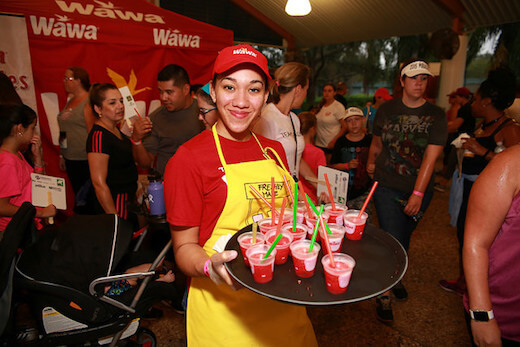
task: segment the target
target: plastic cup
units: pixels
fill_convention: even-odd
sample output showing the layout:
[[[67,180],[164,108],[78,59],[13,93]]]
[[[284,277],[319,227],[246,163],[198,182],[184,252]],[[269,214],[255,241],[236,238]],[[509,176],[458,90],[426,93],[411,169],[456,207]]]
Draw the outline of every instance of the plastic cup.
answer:
[[[277,220],[275,217],[275,221],[274,225],[271,225],[271,219],[272,218],[268,217],[258,221],[258,226],[261,233],[265,235],[266,234],[271,231],[276,231],[277,229]]]
[[[306,211],[306,206],[304,202],[303,201],[299,201],[297,204],[297,223],[302,223],[302,225],[305,221],[305,219],[304,215]]]
[[[339,225],[343,225],[343,215],[348,209],[348,207],[343,205],[337,204],[335,204],[335,210],[332,210],[332,203],[331,205],[330,203],[325,205],[324,210],[328,213],[329,217],[327,222]]]
[[[315,215],[312,211],[310,216],[306,211],[305,216],[305,222],[306,224],[309,228],[308,232],[309,236],[309,239],[311,239],[313,234],[317,219],[316,215]],[[324,212],[322,213],[324,221],[328,221],[329,216],[328,213]],[[319,231],[316,237],[316,241],[320,241],[320,236]]]
[[[342,225],[329,224],[329,228],[332,233],[333,234],[328,234],[329,244],[332,252],[336,253],[341,251],[341,248],[342,244],[345,234],[345,227],[341,226]],[[321,232],[321,227],[320,230]]]
[[[357,240],[361,239],[365,227],[368,216],[367,212],[363,212],[362,216],[358,218],[359,210],[347,210],[344,215],[344,221],[346,232],[346,237],[350,240]]]
[[[293,238],[293,243],[296,241],[301,240],[306,238],[308,232],[308,228],[307,225],[299,223],[296,224],[296,232],[293,232],[293,224],[291,223],[292,224],[287,224],[283,226],[282,227],[282,232],[288,232],[292,234]]]
[[[253,232],[247,232],[238,236],[237,240],[240,246],[241,251],[243,256],[244,262],[246,266],[250,266],[246,253],[247,249],[249,249],[253,245],[252,241],[253,237]],[[256,244],[264,244],[264,235],[259,232],[257,232],[256,239]]]
[[[287,260],[289,255],[290,249],[289,247],[293,240],[291,233],[286,232],[282,232],[282,237],[275,247],[276,253],[275,264],[279,265],[284,264]],[[269,232],[265,237],[266,244],[270,247],[276,238],[277,236],[276,231],[272,232]]]
[[[347,290],[352,272],[354,267],[356,263],[354,259],[350,256],[346,254],[342,253],[335,253],[333,254],[336,267],[332,267],[330,263],[330,258],[328,254],[324,256],[321,260],[323,266],[325,278],[327,289],[330,293],[335,294],[342,294]]]
[[[312,252],[308,253],[311,241],[309,240],[298,240],[300,241],[293,242],[290,246],[291,253],[293,260],[294,269],[297,276],[303,278],[308,278],[313,276],[315,269],[319,252],[321,248],[319,244],[314,244]]]
[[[250,266],[254,281],[258,283],[266,283],[271,281],[273,277],[274,267],[274,262],[276,255],[276,249],[271,252],[267,259],[263,259],[263,258],[269,249],[269,246],[265,244],[259,244],[251,247],[246,251],[246,255],[249,260]]]

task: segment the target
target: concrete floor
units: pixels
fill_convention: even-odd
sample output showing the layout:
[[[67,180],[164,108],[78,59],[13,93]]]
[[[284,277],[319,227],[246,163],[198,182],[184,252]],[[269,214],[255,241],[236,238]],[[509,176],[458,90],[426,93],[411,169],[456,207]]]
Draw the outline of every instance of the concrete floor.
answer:
[[[459,260],[455,228],[449,225],[449,217],[447,212],[449,192],[440,193],[436,192],[431,204],[423,219],[419,224],[412,237],[409,256],[409,267],[403,281],[409,293],[408,301],[394,302],[394,321],[391,325],[382,323],[376,320],[374,299],[354,304],[326,307],[310,307],[308,311],[320,346],[471,346],[464,319],[462,300],[460,296],[442,290],[438,284],[439,279],[455,279],[458,274],[458,264]],[[143,320],[143,325],[155,332],[159,346],[185,346],[184,316],[178,314],[164,306],[157,306],[164,310],[164,316],[157,320]]]

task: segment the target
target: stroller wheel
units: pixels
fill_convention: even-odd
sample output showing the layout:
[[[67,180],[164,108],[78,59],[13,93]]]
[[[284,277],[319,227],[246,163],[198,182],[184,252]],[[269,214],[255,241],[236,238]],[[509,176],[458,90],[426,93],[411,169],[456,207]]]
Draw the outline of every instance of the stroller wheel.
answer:
[[[152,331],[144,328],[139,328],[136,335],[137,339],[137,344],[138,346],[149,347],[156,347],[157,345],[156,337]]]

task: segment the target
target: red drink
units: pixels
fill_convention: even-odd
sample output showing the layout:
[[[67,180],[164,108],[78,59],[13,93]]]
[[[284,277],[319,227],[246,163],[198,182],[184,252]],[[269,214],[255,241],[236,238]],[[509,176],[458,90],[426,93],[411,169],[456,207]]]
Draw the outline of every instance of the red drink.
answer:
[[[308,278],[313,276],[315,270],[317,259],[320,249],[320,245],[316,243],[314,244],[312,252],[309,253],[309,251],[311,240],[298,240],[300,241],[293,242],[290,247],[293,260],[293,263],[296,275],[302,278]]]
[[[308,213],[305,213],[305,220],[306,224],[309,228],[308,232],[309,236],[309,239],[312,239],[312,234],[313,234],[317,219],[316,215],[313,212],[309,217]],[[328,213],[324,212],[322,213],[324,221],[327,221],[329,217]],[[319,229],[316,237],[316,241],[320,241],[320,238]]]
[[[282,237],[279,241],[275,247],[276,252],[275,263],[279,265],[284,264],[287,260],[289,255],[290,249],[289,247],[293,240],[293,236],[289,233],[285,232],[282,232]],[[277,237],[276,232],[269,232],[266,236],[265,241],[266,239],[266,244],[270,247],[276,238]]]
[[[252,274],[255,282],[260,283],[266,283],[271,281],[273,277],[274,266],[274,262],[276,254],[276,249],[272,251],[272,252],[267,259],[263,259],[269,248],[266,244],[262,244],[251,246],[246,252],[246,254],[249,260]]]
[[[345,205],[335,204],[335,210],[332,210],[332,204],[326,204],[324,208],[324,210],[328,213],[329,217],[327,221],[327,223],[331,223],[339,225],[343,225],[343,215],[348,209]]]
[[[339,225],[331,224],[330,223],[329,228],[332,233],[333,234],[328,234],[330,249],[331,247],[331,251],[336,253],[341,251],[341,248],[345,233],[345,227]],[[320,230],[321,232],[321,227]]]
[[[238,242],[243,256],[244,262],[246,266],[250,266],[248,259],[246,255],[246,251],[253,245],[252,241],[253,239],[252,234],[254,233],[250,232],[246,232],[246,233],[241,234],[237,239]],[[256,244],[263,244],[264,242],[264,235],[259,232],[257,232],[256,239]]]
[[[282,232],[288,232],[292,234],[293,238],[293,243],[296,241],[301,240],[306,238],[308,232],[308,228],[306,225],[298,223],[296,225],[296,232],[293,232],[293,224],[291,223],[283,226],[282,227]]]
[[[304,202],[303,201],[299,201],[297,204],[297,223],[302,223],[302,225],[305,221],[304,214],[306,210],[306,207]]]
[[[358,218],[359,210],[350,210],[345,212],[344,216],[344,220],[346,232],[346,237],[350,240],[357,240],[361,239],[366,223],[368,216],[366,212],[363,212],[362,216]]]
[[[321,261],[323,266],[325,278],[327,289],[330,293],[335,294],[342,294],[347,290],[353,268],[355,267],[355,260],[347,254],[339,253],[334,253],[335,268],[330,265],[330,258],[328,254],[324,256]]]

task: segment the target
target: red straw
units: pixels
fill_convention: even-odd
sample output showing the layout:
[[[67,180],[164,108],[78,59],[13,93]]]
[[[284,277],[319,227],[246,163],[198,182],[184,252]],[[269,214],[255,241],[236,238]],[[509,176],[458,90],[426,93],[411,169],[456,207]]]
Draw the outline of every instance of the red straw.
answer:
[[[142,118],[139,113],[137,109],[138,108],[134,108],[134,109],[137,114],[140,120]]]
[[[334,211],[336,210],[335,205],[331,188],[328,177],[327,173],[324,173],[324,176],[325,180],[329,195],[331,203],[332,209]]]
[[[275,188],[275,181],[274,177],[271,177],[271,226],[273,226],[275,225],[274,216],[274,211],[276,210],[275,205],[275,193],[276,195]]]
[[[285,185],[286,188],[289,196],[291,200],[292,205],[294,206],[295,204],[294,197],[293,199],[292,193],[287,180],[284,174],[283,177]]]
[[[303,184],[297,183],[299,188],[301,191],[303,195],[303,199],[309,216],[311,216],[312,211],[308,202],[306,198],[306,195],[305,190]]]
[[[256,189],[251,185],[249,185],[249,187],[255,195],[259,198],[272,210],[272,206],[271,205]],[[276,214],[278,214],[278,210],[277,212],[275,208],[274,210]]]
[[[376,188],[378,184],[378,181],[374,181],[373,185],[362,207],[358,215],[358,218],[361,218]]]
[[[328,234],[325,228],[325,225],[322,214],[317,217],[320,219],[320,225],[322,230],[322,234],[323,234],[322,238],[324,241],[325,247],[329,255],[330,261],[331,266],[334,268],[336,267],[336,264],[334,260],[333,254],[330,247],[329,239]]]
[[[282,202],[280,214],[278,219],[278,223],[276,233],[276,235],[280,234],[282,225],[283,223],[283,217],[285,209],[287,203],[287,199],[288,198],[284,197]],[[271,218],[274,219],[274,217]]]

